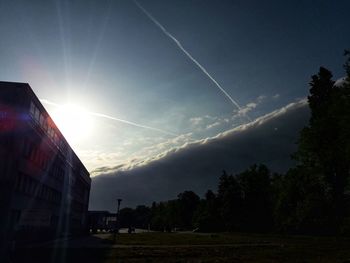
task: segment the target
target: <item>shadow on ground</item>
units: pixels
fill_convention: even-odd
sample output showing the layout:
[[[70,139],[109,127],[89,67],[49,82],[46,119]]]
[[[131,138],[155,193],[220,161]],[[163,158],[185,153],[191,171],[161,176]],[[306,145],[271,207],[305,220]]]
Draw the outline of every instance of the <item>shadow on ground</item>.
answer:
[[[66,238],[39,244],[28,244],[17,248],[12,256],[13,262],[40,263],[48,263],[85,262],[107,262],[111,252],[112,240],[107,239],[107,235],[92,235],[90,236],[72,239],[70,238]]]

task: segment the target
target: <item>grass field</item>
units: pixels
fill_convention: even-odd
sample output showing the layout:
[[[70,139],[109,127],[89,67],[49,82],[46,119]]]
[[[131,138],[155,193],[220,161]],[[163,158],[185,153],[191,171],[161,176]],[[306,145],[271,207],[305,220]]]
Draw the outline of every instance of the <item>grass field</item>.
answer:
[[[261,262],[350,262],[350,239],[344,238],[266,235],[248,234],[204,234],[182,233],[154,233],[126,234],[119,234],[115,243],[113,243],[113,236],[108,234],[95,236],[85,239],[72,240],[67,243],[33,248],[23,248],[16,253],[14,262],[142,262]]]

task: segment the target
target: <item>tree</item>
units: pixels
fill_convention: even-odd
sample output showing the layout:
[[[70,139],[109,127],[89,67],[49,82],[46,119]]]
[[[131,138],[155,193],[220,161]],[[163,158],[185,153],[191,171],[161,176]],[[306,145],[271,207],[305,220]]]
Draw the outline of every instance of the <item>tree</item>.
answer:
[[[178,197],[179,209],[179,213],[181,216],[181,222],[180,226],[186,229],[192,229],[192,225],[193,217],[194,213],[198,206],[200,202],[200,200],[199,196],[192,191],[186,191],[184,192],[179,194]]]
[[[225,170],[219,180],[218,191],[218,197],[220,204],[220,212],[225,228],[225,230],[230,231],[240,230],[242,223],[242,200],[243,202],[242,195],[242,191],[236,177],[232,175],[228,176]]]
[[[151,209],[148,207],[144,205],[138,205],[134,211],[134,219],[135,225],[133,226],[140,228],[147,229],[150,223],[151,213]]]
[[[347,81],[341,86],[334,86],[331,72],[325,68],[321,67],[318,74],[313,76],[310,85],[310,96],[308,96],[308,100],[311,112],[311,117],[308,126],[303,129],[300,135],[298,146],[298,150],[294,157],[298,162],[299,166],[316,176],[317,180],[321,181],[325,188],[329,190],[334,207],[333,213],[335,225],[340,226],[345,215],[345,189],[350,177],[350,89],[349,84],[350,62],[350,54],[347,50],[345,53],[347,60],[344,67],[347,73]]]
[[[272,207],[272,200],[271,177],[269,169],[264,165],[253,165],[248,169],[237,176],[240,185],[243,193],[242,208],[243,226],[242,226],[245,231],[266,231],[271,229],[273,224]]]
[[[193,224],[195,228],[202,232],[215,232],[223,230],[222,226],[222,222],[219,209],[219,202],[217,196],[209,189],[205,195],[205,199],[201,200],[200,204],[194,214],[193,220]]]
[[[161,202],[157,204],[158,203],[154,202],[152,203],[151,212],[151,228],[154,230],[163,231],[165,228],[167,223],[166,221],[165,214],[166,208],[166,204],[165,202]]]
[[[134,226],[135,224],[135,214],[133,209],[131,208],[126,207],[126,208],[121,209],[119,212],[120,227],[127,227]]]
[[[303,166],[299,166],[289,170],[283,177],[279,177],[275,183],[279,189],[276,196],[274,215],[277,230],[288,233],[328,234],[334,232],[334,223],[330,214],[332,205],[331,204],[328,190],[323,179],[312,169]]]

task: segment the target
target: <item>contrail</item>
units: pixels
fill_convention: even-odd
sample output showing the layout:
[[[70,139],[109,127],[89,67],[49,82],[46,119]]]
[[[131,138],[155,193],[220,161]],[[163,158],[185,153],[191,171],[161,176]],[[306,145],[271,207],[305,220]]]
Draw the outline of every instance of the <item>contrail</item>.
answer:
[[[107,119],[112,120],[130,125],[137,127],[155,131],[165,134],[173,136],[180,136],[177,134],[161,129],[144,125],[133,122],[126,120],[122,120],[124,119],[117,118],[104,114],[92,112],[87,111],[86,113],[92,116],[94,116]],[[63,106],[45,99],[40,99],[41,102],[45,104],[50,105],[57,107],[60,107]]]
[[[151,130],[163,133],[169,135],[176,136],[180,136],[176,134],[171,132],[156,128],[144,125],[139,124],[129,121],[117,118],[103,114],[100,113],[88,112],[90,115],[95,116],[112,120],[120,122],[134,126]]]
[[[136,0],[133,0],[136,5],[153,23],[162,30],[163,33],[172,40],[173,40],[180,50],[198,67],[219,89],[230,101],[238,110],[242,110],[240,106],[225,90],[210,74],[193,56],[189,53],[175,37],[159,22]],[[250,117],[246,114],[245,113],[246,118],[250,120],[251,121]]]

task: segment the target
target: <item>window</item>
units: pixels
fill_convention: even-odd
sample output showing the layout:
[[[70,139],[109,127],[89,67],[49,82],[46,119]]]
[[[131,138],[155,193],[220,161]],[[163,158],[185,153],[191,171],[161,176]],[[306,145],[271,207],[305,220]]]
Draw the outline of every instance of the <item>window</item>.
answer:
[[[23,154],[25,157],[29,157],[30,155],[31,150],[32,146],[31,142],[29,140],[25,139],[23,141]]]
[[[33,180],[32,179],[31,191],[31,195],[35,195],[36,194],[37,186],[37,182]]]
[[[24,182],[23,187],[24,187],[23,191],[24,190],[23,192],[27,194],[30,192],[30,179],[29,181],[28,177],[24,177]]]
[[[4,111],[0,111],[0,120],[4,120],[8,117],[7,116],[8,113]]]
[[[43,154],[42,168],[43,170],[47,170],[48,163],[48,159],[47,155]]]
[[[25,186],[26,180],[25,182],[25,177],[21,176],[23,175],[21,173],[20,178],[18,190],[21,192],[24,192],[25,190]]]
[[[52,129],[49,125],[48,130],[48,134],[51,139],[52,135],[51,137]]]
[[[44,115],[42,114],[40,114],[40,121],[39,121],[41,126],[44,127],[45,119]]]
[[[40,113],[39,109],[35,107],[34,117],[37,122],[39,122],[40,114]]]
[[[48,125],[46,119],[43,125],[43,129],[45,130],[46,133],[48,130]]]
[[[21,176],[19,173],[16,177],[15,182],[15,190],[18,191],[19,191],[21,182]]]
[[[35,108],[36,108],[33,102],[31,102],[30,105],[30,113],[33,117],[35,113]]]
[[[58,137],[56,133],[54,135],[54,141],[57,145],[58,143]]]
[[[33,162],[37,162],[37,149],[33,147],[31,153],[30,158]]]

